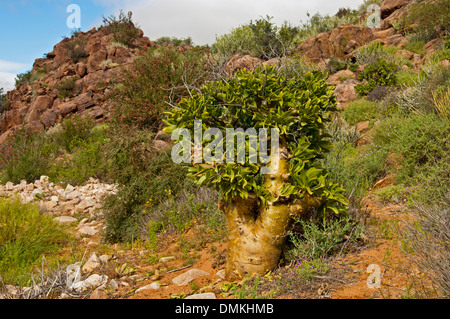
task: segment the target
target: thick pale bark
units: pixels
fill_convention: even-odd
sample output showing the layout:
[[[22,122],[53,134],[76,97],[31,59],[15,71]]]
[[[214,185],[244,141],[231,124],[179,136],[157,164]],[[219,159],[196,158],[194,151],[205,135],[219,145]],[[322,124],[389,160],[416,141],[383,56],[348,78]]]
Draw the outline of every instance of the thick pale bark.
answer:
[[[256,198],[243,199],[239,197],[226,201],[220,201],[219,206],[226,214],[228,233],[228,256],[225,270],[228,279],[242,278],[249,274],[264,274],[273,269],[277,266],[290,222],[292,216],[298,216],[307,209],[311,207],[317,207],[321,204],[320,199],[306,196],[301,200],[282,199],[261,206]],[[265,186],[274,197],[278,197],[279,191],[289,178],[288,159],[288,153],[285,145],[280,145],[279,169],[275,175],[266,175]]]

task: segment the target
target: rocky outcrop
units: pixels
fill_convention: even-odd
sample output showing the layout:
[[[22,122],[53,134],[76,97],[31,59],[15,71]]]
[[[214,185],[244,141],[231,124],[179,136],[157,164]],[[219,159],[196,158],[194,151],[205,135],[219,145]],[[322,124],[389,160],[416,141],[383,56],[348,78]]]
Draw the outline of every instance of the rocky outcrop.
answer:
[[[380,8],[381,18],[384,19],[388,17],[395,11],[403,7],[413,0],[384,0],[381,5]]]
[[[236,54],[229,60],[225,66],[225,70],[227,74],[231,74],[238,71],[242,69],[246,69],[250,71],[251,71],[255,70],[257,66],[261,65],[264,61],[262,59],[248,55],[242,55]]]
[[[121,69],[127,67],[144,48],[156,45],[140,32],[140,36],[128,47],[113,42],[113,35],[109,29],[105,27],[98,30],[94,28],[87,32],[82,32],[70,38],[66,38],[54,46],[53,50],[44,57],[35,60],[31,74],[31,80],[20,84],[13,90],[7,93],[9,109],[0,116],[0,143],[5,140],[10,131],[20,126],[24,125],[36,130],[47,129],[73,113],[91,116],[100,122],[108,117],[108,106],[104,97],[108,90],[107,85],[117,77]]]
[[[344,58],[349,54],[362,45],[375,39],[372,29],[354,25],[342,25],[329,32],[324,32],[314,37],[309,38],[296,49],[305,56],[304,57],[313,62],[317,63],[331,57]]]

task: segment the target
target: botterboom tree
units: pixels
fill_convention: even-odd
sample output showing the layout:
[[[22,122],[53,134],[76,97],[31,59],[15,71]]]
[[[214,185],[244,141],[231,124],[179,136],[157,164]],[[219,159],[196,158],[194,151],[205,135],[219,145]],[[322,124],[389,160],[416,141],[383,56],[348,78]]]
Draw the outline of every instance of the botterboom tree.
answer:
[[[219,206],[226,215],[228,231],[228,251],[226,273],[228,278],[240,278],[253,273],[264,274],[277,266],[291,220],[314,210],[317,218],[324,218],[330,213],[339,215],[346,212],[347,199],[342,195],[343,188],[329,180],[326,170],[321,168],[319,161],[332,146],[324,132],[324,125],[336,110],[334,92],[319,72],[308,73],[302,78],[286,78],[280,75],[274,66],[258,67],[254,72],[243,70],[236,73],[233,77],[206,83],[199,92],[192,92],[191,97],[183,99],[168,113],[165,131],[170,134],[177,129],[184,128],[194,135],[194,126],[201,121],[204,131],[211,128],[218,128],[223,133],[214,135],[222,141],[213,140],[214,145],[225,142],[227,128],[242,129],[277,129],[278,136],[268,135],[264,145],[260,139],[255,146],[254,142],[244,139],[246,156],[267,147],[271,162],[262,161],[256,163],[245,156],[245,162],[227,161],[228,148],[223,154],[223,162],[193,164],[190,174],[199,185],[216,188],[221,194]],[[262,174],[263,168],[270,167],[273,162],[278,169],[270,174]],[[271,150],[272,138],[278,138],[278,151]],[[203,148],[213,143],[203,136]],[[234,155],[241,145],[234,143]]]

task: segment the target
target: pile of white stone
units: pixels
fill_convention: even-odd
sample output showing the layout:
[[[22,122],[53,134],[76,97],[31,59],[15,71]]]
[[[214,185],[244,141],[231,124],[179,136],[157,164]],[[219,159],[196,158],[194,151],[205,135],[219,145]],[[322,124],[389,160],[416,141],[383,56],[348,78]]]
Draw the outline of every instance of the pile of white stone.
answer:
[[[0,197],[7,197],[20,196],[23,202],[27,203],[34,202],[38,203],[47,213],[57,216],[72,216],[78,213],[85,214],[95,218],[97,214],[101,214],[102,202],[105,196],[112,195],[117,193],[117,185],[105,184],[101,183],[96,179],[90,178],[89,181],[82,186],[73,186],[69,184],[65,188],[59,185],[50,182],[48,176],[41,176],[41,178],[33,183],[28,183],[25,181],[15,185],[9,182],[4,185],[0,185]]]

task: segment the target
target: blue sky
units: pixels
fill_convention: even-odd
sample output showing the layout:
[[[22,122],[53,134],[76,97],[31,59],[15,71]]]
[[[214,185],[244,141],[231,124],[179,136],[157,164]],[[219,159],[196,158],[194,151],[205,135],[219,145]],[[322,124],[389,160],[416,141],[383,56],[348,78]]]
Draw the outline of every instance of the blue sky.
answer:
[[[120,9],[133,12],[134,21],[142,28],[146,36],[153,40],[162,36],[191,37],[196,44],[210,44],[214,42],[215,36],[226,33],[232,28],[263,16],[269,15],[274,17],[274,22],[281,24],[285,20],[297,25],[302,21],[306,21],[306,13],[335,14],[340,7],[357,8],[364,0],[202,0],[0,0],[0,87],[9,90],[13,88],[15,75],[30,70],[35,59],[41,57],[46,53],[52,51],[54,45],[61,41],[63,36],[70,36],[72,31],[67,25],[67,20],[71,13],[66,11],[69,4],[78,4],[81,10],[81,28],[83,32],[101,24],[102,16],[107,16],[118,13]]]

